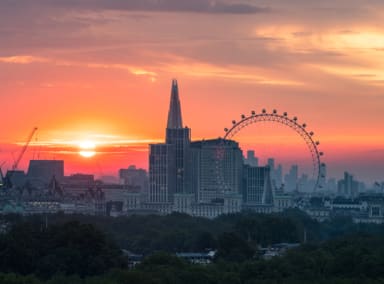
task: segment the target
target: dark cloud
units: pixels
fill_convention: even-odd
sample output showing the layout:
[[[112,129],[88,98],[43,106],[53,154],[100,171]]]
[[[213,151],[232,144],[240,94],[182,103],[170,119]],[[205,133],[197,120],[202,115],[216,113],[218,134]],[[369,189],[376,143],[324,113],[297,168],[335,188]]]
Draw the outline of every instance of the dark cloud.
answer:
[[[162,12],[181,12],[222,14],[250,14],[270,12],[270,9],[266,7],[261,7],[246,3],[230,3],[226,1],[214,0],[84,0],[80,1],[76,0],[54,1],[48,0],[26,1],[20,2],[5,0],[0,5],[1,6],[6,6],[9,8],[21,8],[26,7],[28,8],[40,6],[45,7],[52,7],[79,10],[108,10],[133,11]]]
[[[222,1],[202,0],[107,0],[98,0],[94,1],[90,0],[85,0],[83,1],[66,1],[60,2],[68,7],[91,9],[108,9],[113,10],[136,11],[170,12],[183,12],[206,13],[217,13],[240,14],[251,14],[265,12],[269,11],[269,9],[264,7],[259,7],[254,5],[242,3],[235,3],[233,4]]]

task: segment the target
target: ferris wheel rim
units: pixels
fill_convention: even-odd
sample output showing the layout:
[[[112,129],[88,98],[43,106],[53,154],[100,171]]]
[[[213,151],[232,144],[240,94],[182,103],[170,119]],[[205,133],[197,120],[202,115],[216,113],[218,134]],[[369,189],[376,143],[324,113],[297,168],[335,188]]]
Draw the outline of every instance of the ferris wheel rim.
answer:
[[[326,176],[322,172],[325,164],[321,162],[321,157],[325,154],[319,150],[317,146],[321,143],[313,139],[314,133],[313,131],[306,131],[307,126],[305,123],[301,124],[298,123],[298,118],[295,116],[291,118],[288,116],[287,111],[280,115],[275,109],[270,113],[263,109],[262,109],[261,113],[257,113],[253,110],[250,115],[246,115],[242,114],[240,121],[232,120],[232,126],[229,128],[224,128],[225,134],[223,138],[227,140],[232,138],[244,128],[252,124],[259,122],[276,122],[284,125],[290,128],[300,135],[307,145],[310,152],[314,169],[313,172],[313,177],[315,180],[314,190],[322,186],[320,183],[321,179]]]

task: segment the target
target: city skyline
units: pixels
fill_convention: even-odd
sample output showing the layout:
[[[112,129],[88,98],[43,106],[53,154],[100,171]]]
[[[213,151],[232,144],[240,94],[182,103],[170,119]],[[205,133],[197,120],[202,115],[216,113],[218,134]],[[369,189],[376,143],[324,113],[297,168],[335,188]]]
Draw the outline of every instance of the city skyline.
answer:
[[[27,2],[0,2],[2,45],[0,57],[0,90],[6,127],[0,135],[0,157],[6,168],[10,168],[21,147],[14,142],[23,144],[33,126],[39,127],[38,137],[31,142],[41,146],[30,147],[21,163],[23,169],[31,157],[65,159],[69,172],[88,171],[107,174],[132,164],[147,168],[148,143],[159,143],[164,135],[170,80],[175,77],[179,80],[185,124],[192,129],[192,139],[215,138],[225,135],[223,129],[242,114],[263,109],[283,111],[296,116],[313,130],[320,141],[331,176],[339,177],[346,170],[362,180],[382,180],[384,153],[384,136],[380,131],[384,119],[382,87],[382,27],[378,24],[383,4],[378,1],[361,2],[331,1],[294,1],[289,4],[279,1],[216,1],[214,6],[210,1],[179,1],[176,7],[172,1],[154,2],[80,1],[76,4],[52,3],[40,0],[32,4]],[[286,148],[297,154],[304,153],[303,148],[295,149],[296,135],[282,130],[273,136],[267,127],[261,134],[251,131],[239,141],[243,151],[254,149],[257,155],[265,155],[256,148],[261,136],[277,148],[281,139],[287,144]],[[90,141],[96,144],[96,156],[87,159],[78,155],[80,143]]]

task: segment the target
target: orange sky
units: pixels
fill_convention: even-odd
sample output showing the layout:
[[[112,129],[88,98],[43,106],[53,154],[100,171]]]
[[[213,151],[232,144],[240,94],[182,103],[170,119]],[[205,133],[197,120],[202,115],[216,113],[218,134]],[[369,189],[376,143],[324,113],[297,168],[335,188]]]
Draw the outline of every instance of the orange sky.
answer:
[[[79,171],[92,172],[97,175],[116,174],[118,169],[133,164],[147,168],[147,143],[163,141],[172,78],[178,78],[184,121],[192,130],[193,139],[215,138],[224,134],[223,129],[242,114],[263,109],[285,111],[306,123],[320,141],[331,176],[340,177],[345,169],[364,180],[384,180],[384,70],[384,46],[383,1],[333,0],[315,1],[293,0],[246,1],[170,0],[157,1],[143,0],[79,1],[75,4],[62,1],[37,0],[33,1],[0,1],[0,91],[3,130],[0,134],[0,156],[5,168],[10,168],[21,147],[13,143],[24,141],[34,126],[40,127],[33,143],[45,145],[30,147],[20,165],[24,170],[30,158],[55,159],[65,158],[67,174]],[[291,148],[298,158],[307,155],[304,148],[285,143],[284,147],[275,136],[284,136],[283,141],[294,141],[296,135],[280,129],[278,133],[267,127],[260,134],[257,125],[238,138],[243,149],[254,148],[261,156],[278,155],[279,150]],[[83,140],[94,141],[99,152],[95,157],[87,159],[80,157],[76,145]],[[266,153],[265,145],[269,143],[275,145]]]

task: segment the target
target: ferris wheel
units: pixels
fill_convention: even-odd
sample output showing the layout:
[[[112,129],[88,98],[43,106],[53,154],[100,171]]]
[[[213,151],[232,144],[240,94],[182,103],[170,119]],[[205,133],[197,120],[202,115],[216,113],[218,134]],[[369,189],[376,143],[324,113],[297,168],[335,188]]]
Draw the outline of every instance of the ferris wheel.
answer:
[[[314,131],[307,131],[307,125],[304,123],[299,124],[297,116],[290,118],[286,112],[279,114],[276,109],[269,113],[264,109],[259,113],[252,111],[250,115],[246,115],[242,114],[240,121],[232,120],[232,127],[223,129],[225,132],[224,139],[232,139],[243,129],[250,125],[262,122],[275,122],[287,126],[296,132],[305,142],[310,153],[312,162],[312,179],[315,180],[313,191],[318,188],[322,188],[325,177],[325,164],[321,162],[321,157],[325,154],[317,148],[320,144],[319,140],[314,140]]]

